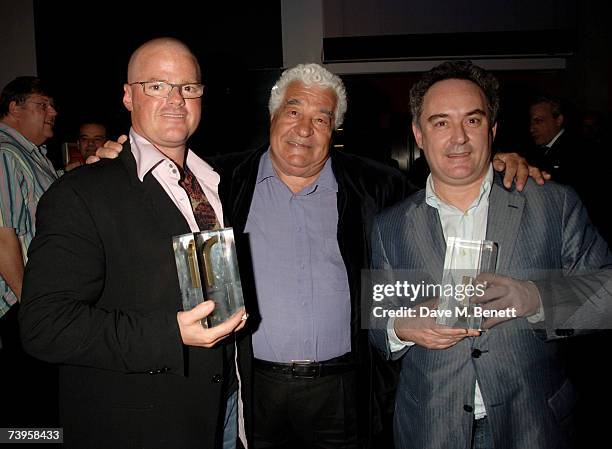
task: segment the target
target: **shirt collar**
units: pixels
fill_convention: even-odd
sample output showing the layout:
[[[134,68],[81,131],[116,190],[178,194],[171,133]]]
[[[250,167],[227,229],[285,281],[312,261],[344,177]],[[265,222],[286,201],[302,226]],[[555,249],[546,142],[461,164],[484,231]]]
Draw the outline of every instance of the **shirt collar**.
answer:
[[[320,174],[317,180],[314,184],[316,184],[320,187],[324,189],[332,191],[338,193],[338,185],[332,170],[331,163],[331,157],[328,157]]]
[[[560,130],[556,135],[549,143],[545,145],[546,147],[551,148],[558,139],[564,132],[565,131],[564,128]]]
[[[312,193],[319,188],[338,192],[338,185],[331,166],[331,157],[328,157],[317,179],[311,184],[298,193],[304,195]],[[273,167],[269,153],[270,149],[262,155],[260,162],[256,181],[258,184],[268,179],[273,178],[280,180],[277,175],[276,171]]]
[[[147,173],[156,167],[160,163],[168,158],[151,143],[137,133],[131,128],[129,133],[131,150],[135,158],[137,169],[137,175],[140,181],[142,182]]]
[[[143,137],[136,133],[132,127],[129,132],[131,149],[135,159],[137,168],[137,175],[141,183],[148,172],[156,169],[162,161],[171,160],[160,151],[156,147]],[[203,181],[207,186],[210,182],[214,185],[218,185],[220,180],[219,174],[214,171],[211,166],[189,149],[187,149],[186,163],[190,170],[199,181]]]
[[[201,185],[217,188],[220,181],[220,175],[207,163],[192,151],[188,149],[186,160],[186,164],[194,175]]]
[[[492,164],[490,164],[486,175],[482,182],[479,195],[470,206],[468,209],[476,208],[480,205],[482,201],[488,201],[493,180],[493,171]],[[432,207],[439,209],[444,206],[451,206],[441,200],[435,192],[432,176],[431,174],[427,177],[426,188],[426,203]]]
[[[276,177],[276,173],[272,165],[269,154],[270,148],[262,155],[259,165],[257,177],[256,181],[257,185],[267,179],[271,178]]]
[[[31,152],[35,150],[40,150],[43,154],[47,153],[45,147],[39,147],[29,140],[14,128],[10,126],[5,123],[0,122],[0,129],[17,141],[20,145],[27,149]]]

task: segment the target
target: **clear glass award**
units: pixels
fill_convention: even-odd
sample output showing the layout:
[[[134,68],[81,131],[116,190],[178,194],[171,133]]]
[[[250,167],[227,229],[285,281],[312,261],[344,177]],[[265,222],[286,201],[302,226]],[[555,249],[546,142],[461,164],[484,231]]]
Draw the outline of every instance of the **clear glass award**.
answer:
[[[244,302],[237,260],[234,237],[232,228],[191,233],[173,237],[173,246],[182,297],[183,309],[187,311],[209,299],[215,301],[215,308],[212,314],[202,321],[203,327],[212,327],[225,321],[239,309],[244,306]]]
[[[440,297],[436,323],[454,327],[474,329],[481,329],[482,321],[482,315],[479,305],[473,303],[472,298],[476,295],[482,295],[486,286],[475,281],[476,277],[481,273],[494,273],[497,259],[497,243],[486,240],[467,240],[449,236],[447,243]]]

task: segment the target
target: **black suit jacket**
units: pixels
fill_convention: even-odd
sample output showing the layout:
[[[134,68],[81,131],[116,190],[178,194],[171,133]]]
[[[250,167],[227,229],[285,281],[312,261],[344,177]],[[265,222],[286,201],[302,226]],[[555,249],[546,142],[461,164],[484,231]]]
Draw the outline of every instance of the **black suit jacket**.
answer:
[[[571,131],[566,129],[550,148],[540,147],[532,147],[526,155],[530,164],[548,172],[552,175],[552,179],[557,182],[570,185],[576,188],[583,180],[583,173],[579,165],[583,163],[584,157],[580,153],[581,147]]]
[[[378,406],[387,407],[395,385],[394,375],[369,345],[367,331],[361,329],[361,270],[369,267],[370,257],[370,235],[373,218],[377,212],[403,198],[412,188],[399,171],[372,161],[331,149],[332,169],[338,184],[338,240],[340,251],[346,266],[351,294],[351,315],[352,351],[359,365],[358,374],[360,384],[358,390],[361,394],[359,400],[358,413],[363,440],[367,440],[380,429]],[[227,156],[210,161],[221,174],[219,190],[225,212],[235,231],[241,267],[241,277],[243,284],[252,284],[252,271],[249,267],[248,248],[244,231],[254,192],[260,158],[269,147],[265,146],[255,151]],[[254,288],[245,288],[245,299],[250,316],[248,325],[255,326],[258,320],[255,292]],[[375,364],[373,357],[381,361]],[[378,382],[373,382],[374,377],[378,378]]]
[[[220,412],[224,399],[222,393],[223,351],[221,347],[210,349],[183,346],[175,314],[182,308],[171,237],[190,232],[187,222],[152,174],[147,174],[142,182],[137,178],[135,161],[128,143],[117,159],[105,161],[70,172],[54,184],[40,201],[37,214],[37,234],[30,247],[25,276],[20,321],[24,347],[31,354],[44,360],[60,364],[60,407],[66,447],[101,448],[212,448],[219,429]]]

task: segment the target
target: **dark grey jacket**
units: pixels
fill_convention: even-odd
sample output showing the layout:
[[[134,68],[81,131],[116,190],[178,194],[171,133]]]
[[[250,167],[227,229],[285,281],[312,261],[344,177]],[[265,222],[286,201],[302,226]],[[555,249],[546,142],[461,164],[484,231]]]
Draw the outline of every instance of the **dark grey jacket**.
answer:
[[[608,309],[611,302],[612,256],[606,244],[589,222],[585,211],[575,193],[570,188],[553,183],[538,188],[531,180],[523,192],[505,190],[497,173],[489,202],[487,239],[499,242],[497,272],[511,277],[536,280],[544,304],[549,334],[544,329],[536,330],[523,318],[508,321],[486,332],[481,337],[467,338],[447,350],[430,350],[415,345],[391,356],[385,330],[372,331],[371,336],[376,346],[389,358],[403,358],[393,423],[397,449],[469,448],[472,428],[475,380],[479,383],[488,415],[495,447],[499,449],[557,449],[571,447],[571,416],[575,400],[573,388],[559,358],[559,339],[551,341],[556,324],[567,322],[581,305],[588,309],[591,300]],[[389,270],[422,270],[438,283],[441,279],[445,250],[445,240],[437,211],[425,202],[423,190],[377,216],[373,232],[373,268]],[[551,307],[562,299],[567,307]],[[550,278],[550,270],[555,270],[558,277]],[[584,275],[587,270],[598,270],[595,274]],[[569,335],[572,331],[559,331],[560,335]]]

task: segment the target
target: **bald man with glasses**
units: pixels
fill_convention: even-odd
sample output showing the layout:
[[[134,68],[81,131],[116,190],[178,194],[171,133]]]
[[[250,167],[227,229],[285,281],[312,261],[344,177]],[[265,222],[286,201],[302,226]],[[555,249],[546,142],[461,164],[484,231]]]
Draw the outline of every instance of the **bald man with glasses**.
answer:
[[[131,55],[122,102],[131,114],[130,135],[119,158],[69,172],[42,199],[38,217],[40,226],[31,248],[31,257],[26,269],[23,305],[20,316],[25,349],[35,356],[60,365],[61,419],[66,447],[83,448],[123,448],[130,447],[198,449],[236,446],[237,409],[245,391],[237,376],[249,367],[236,367],[236,348],[249,351],[236,334],[246,323],[243,309],[215,328],[203,328],[201,320],[213,312],[214,303],[210,300],[188,311],[183,311],[171,237],[224,226],[224,218],[217,190],[219,175],[187,147],[187,141],[200,123],[202,89],[198,60],[181,41],[162,37],[143,44]],[[238,429],[246,445],[245,429],[241,425]]]

